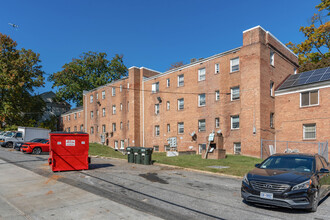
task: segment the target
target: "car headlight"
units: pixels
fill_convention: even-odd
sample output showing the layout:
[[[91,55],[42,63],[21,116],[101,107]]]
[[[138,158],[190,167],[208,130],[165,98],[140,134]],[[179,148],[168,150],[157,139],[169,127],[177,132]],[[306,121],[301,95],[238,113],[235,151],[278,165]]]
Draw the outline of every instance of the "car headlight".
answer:
[[[297,190],[305,189],[309,188],[312,182],[311,179],[308,180],[302,183],[295,185],[292,189],[292,191]]]
[[[249,181],[247,177],[247,173],[243,178],[243,180],[242,181],[247,184],[249,184]]]

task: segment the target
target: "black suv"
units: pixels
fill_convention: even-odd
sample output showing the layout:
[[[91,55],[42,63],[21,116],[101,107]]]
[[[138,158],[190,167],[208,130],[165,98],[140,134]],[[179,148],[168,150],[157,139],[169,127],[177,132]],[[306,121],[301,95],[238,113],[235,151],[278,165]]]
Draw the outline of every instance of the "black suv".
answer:
[[[327,196],[330,191],[330,178],[329,171],[330,167],[325,158],[317,154],[316,155],[302,154],[276,154],[269,157],[260,164],[256,164],[254,169],[244,176],[241,189],[241,195],[245,201],[255,203],[282,207],[293,208],[307,209],[314,212],[316,211],[320,200]]]

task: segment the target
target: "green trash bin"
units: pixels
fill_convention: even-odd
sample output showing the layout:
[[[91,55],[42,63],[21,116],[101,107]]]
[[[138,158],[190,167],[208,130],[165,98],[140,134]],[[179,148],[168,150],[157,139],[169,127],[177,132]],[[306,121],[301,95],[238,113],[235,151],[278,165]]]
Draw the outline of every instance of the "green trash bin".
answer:
[[[133,151],[132,149],[133,152],[134,158],[134,163],[139,164],[141,164],[141,147],[132,147]]]
[[[147,165],[151,165],[152,163],[151,158],[153,150],[152,148],[142,148],[141,151],[142,164]]]
[[[132,147],[128,147],[126,148],[128,159],[128,163],[134,163],[134,155]]]

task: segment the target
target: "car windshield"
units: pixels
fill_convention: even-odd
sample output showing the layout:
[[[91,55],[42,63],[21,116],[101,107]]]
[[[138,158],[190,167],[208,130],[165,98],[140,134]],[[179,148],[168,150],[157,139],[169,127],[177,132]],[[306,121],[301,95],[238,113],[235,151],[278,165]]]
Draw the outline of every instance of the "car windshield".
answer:
[[[314,158],[310,157],[288,156],[271,156],[263,162],[260,166],[261,169],[272,169],[289,171],[306,172],[312,172],[313,170]]]
[[[12,132],[7,132],[9,133],[5,133],[4,136],[7,137],[11,137],[16,133]]]
[[[35,138],[37,139],[33,139],[29,142],[34,142],[39,143],[45,139]]]
[[[49,140],[43,140],[39,143],[41,143],[45,144],[49,142]]]

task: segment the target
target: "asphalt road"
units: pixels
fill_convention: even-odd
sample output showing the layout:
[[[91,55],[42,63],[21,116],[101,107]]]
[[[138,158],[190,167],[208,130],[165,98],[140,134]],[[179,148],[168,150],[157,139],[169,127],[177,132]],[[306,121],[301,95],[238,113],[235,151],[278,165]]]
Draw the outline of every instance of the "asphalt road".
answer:
[[[300,219],[315,219],[319,220],[324,219],[330,219],[330,199],[328,198],[320,204],[316,213],[311,213],[301,210],[293,210],[281,208],[255,206],[251,204],[244,203],[240,195],[240,191],[241,179],[197,172],[188,171],[181,169],[163,166],[158,166],[154,165],[150,166],[130,164],[123,160],[115,159],[110,159],[92,158],[92,163],[89,170],[85,171],[81,171],[59,172],[53,173],[47,165],[48,155],[31,155],[4,148],[0,148],[0,158],[6,162],[34,172],[39,175],[49,178],[56,176],[57,181],[77,188],[112,201],[156,217],[167,219]]]

